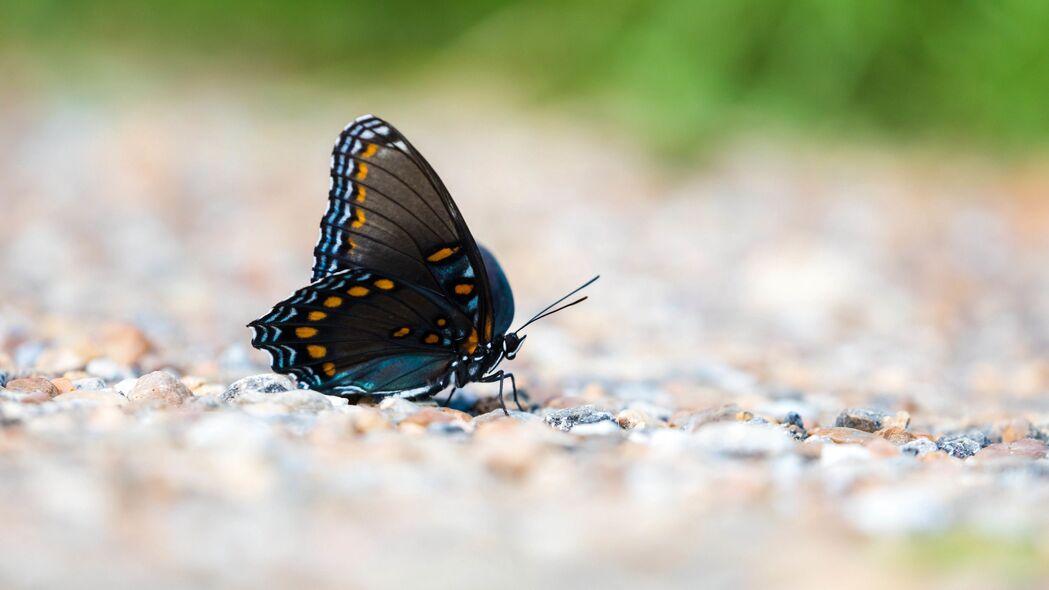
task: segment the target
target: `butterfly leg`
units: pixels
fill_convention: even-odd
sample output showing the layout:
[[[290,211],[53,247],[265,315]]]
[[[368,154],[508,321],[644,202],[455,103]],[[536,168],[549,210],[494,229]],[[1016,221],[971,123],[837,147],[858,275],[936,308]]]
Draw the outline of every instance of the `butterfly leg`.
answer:
[[[450,402],[454,394],[457,390],[457,388],[453,386],[448,396],[442,405],[442,406],[446,408],[450,406]]]
[[[513,400],[519,410],[523,412],[527,411],[521,404],[518,398],[518,396],[515,379],[513,373],[506,373],[504,378],[510,378],[513,395]]]
[[[498,400],[505,415],[509,416],[509,413],[506,407],[503,395],[503,383],[506,377],[505,372],[501,370],[497,372],[484,377],[477,381],[484,383],[491,383],[498,382],[499,384]],[[515,396],[516,394],[516,387],[515,389]]]

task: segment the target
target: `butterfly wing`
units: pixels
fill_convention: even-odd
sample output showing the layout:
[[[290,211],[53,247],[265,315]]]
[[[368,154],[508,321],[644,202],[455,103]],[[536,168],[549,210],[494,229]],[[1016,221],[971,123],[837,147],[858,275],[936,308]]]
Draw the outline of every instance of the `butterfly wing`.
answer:
[[[299,382],[314,389],[344,394],[397,395],[408,397],[431,395],[446,387],[461,343],[468,340],[473,329],[470,319],[435,293],[392,276],[361,269],[351,269],[321,278],[279,303],[266,315],[250,324],[254,334],[252,344],[270,354],[275,372],[294,374]]]
[[[489,342],[495,333],[505,333],[513,316],[513,301],[509,285],[493,257],[482,253],[445,186],[429,164],[401,133],[382,119],[367,114],[351,123],[340,135],[333,150],[328,209],[321,223],[321,237],[315,249],[314,279],[349,269],[378,269],[387,274],[442,295],[468,317],[477,329],[481,343]],[[493,304],[493,295],[498,297],[499,304]]]

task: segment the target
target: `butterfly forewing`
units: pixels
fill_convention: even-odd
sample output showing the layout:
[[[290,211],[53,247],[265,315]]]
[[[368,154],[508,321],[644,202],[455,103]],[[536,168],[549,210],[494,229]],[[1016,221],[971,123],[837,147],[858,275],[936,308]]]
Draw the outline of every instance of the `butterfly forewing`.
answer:
[[[477,328],[482,342],[490,341],[498,324],[508,323],[495,321],[491,299],[489,272],[478,247],[444,185],[428,163],[395,128],[376,116],[364,116],[348,126],[339,137],[333,150],[329,207],[321,223],[321,237],[315,249],[314,279],[349,269],[377,270],[440,294],[462,311]]]

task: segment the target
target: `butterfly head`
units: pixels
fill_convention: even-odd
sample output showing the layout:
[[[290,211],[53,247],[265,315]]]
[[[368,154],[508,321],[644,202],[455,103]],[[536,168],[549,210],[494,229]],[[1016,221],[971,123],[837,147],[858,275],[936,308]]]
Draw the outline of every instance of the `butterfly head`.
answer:
[[[502,349],[503,347],[503,356],[509,360],[513,360],[516,356],[527,336],[518,336],[516,332],[508,332],[503,338]]]

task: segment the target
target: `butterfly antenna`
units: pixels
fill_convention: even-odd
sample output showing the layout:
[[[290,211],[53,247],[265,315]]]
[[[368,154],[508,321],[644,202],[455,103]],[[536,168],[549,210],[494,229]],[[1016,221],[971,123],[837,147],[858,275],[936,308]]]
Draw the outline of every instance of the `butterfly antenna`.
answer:
[[[586,296],[557,308],[552,309],[564,301],[590,285],[600,278],[599,274],[549,305],[539,312],[524,324],[514,331],[514,334],[522,330],[529,325],[539,320],[585,301],[589,297]]]

